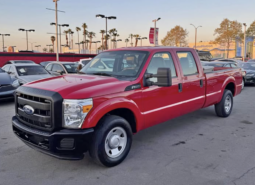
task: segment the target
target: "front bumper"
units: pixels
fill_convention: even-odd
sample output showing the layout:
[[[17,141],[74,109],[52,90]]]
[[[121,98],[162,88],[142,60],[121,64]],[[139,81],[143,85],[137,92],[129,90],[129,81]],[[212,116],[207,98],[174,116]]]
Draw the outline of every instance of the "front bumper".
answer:
[[[22,123],[14,116],[12,119],[12,123],[13,129],[14,134],[26,144],[34,149],[46,154],[60,159],[69,160],[78,160],[83,159],[85,153],[88,149],[94,129],[76,130],[65,129],[58,131],[50,133],[50,132],[41,131],[37,129],[31,128],[27,126]]]
[[[14,99],[14,94],[15,90],[16,89],[12,90],[0,92],[0,100],[9,99]]]
[[[255,83],[255,76],[246,76],[245,79],[245,84]]]

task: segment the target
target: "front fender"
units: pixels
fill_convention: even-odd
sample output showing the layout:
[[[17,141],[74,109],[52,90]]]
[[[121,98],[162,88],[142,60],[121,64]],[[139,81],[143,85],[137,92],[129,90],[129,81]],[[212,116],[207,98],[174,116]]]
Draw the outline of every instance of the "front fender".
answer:
[[[137,131],[138,131],[142,124],[142,115],[140,110],[136,103],[132,100],[126,98],[120,97],[116,98],[109,99],[101,103],[91,110],[91,111],[85,119],[85,120],[82,126],[83,130],[85,128],[91,128],[95,127],[101,118],[108,113],[113,110],[121,108],[124,108],[128,109],[133,112],[136,122],[136,127]]]

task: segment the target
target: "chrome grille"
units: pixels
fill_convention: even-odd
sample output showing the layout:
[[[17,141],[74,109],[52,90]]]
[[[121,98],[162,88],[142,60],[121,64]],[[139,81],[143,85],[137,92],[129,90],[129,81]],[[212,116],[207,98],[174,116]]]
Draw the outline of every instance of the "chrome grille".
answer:
[[[51,116],[52,110],[52,104],[50,100],[44,98],[18,93],[16,98],[17,106],[17,116],[19,120],[20,121],[28,126],[36,128],[43,130],[47,130],[48,131],[53,129],[52,118],[52,114]],[[23,109],[24,105],[28,105],[34,108],[34,112],[32,115],[28,115]]]

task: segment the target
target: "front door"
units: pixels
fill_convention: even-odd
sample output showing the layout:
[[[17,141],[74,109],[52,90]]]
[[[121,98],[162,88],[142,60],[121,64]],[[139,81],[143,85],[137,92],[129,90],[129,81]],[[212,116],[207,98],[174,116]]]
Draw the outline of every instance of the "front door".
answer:
[[[147,69],[147,73],[157,74],[158,68],[170,68],[172,77],[172,86],[168,87],[160,87],[155,85],[143,88],[142,93],[143,104],[142,109],[142,113],[144,117],[144,122],[143,129],[165,121],[178,116],[180,111],[180,105],[177,103],[181,101],[182,92],[179,92],[178,85],[181,81],[181,75],[177,73],[179,73],[177,62],[173,60],[171,52],[161,52],[159,53],[155,53],[151,59],[150,63]],[[149,81],[157,82],[157,78],[150,78]]]

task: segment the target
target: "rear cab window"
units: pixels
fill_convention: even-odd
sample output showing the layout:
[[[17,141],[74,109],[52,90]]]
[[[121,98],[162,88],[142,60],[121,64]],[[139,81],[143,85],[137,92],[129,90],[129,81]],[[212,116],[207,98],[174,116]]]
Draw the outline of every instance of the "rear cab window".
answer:
[[[183,71],[183,75],[185,76],[194,75],[198,74],[198,70],[196,62],[194,58],[194,57],[190,51],[179,51],[181,52],[177,52],[177,55],[179,59],[182,71]]]

